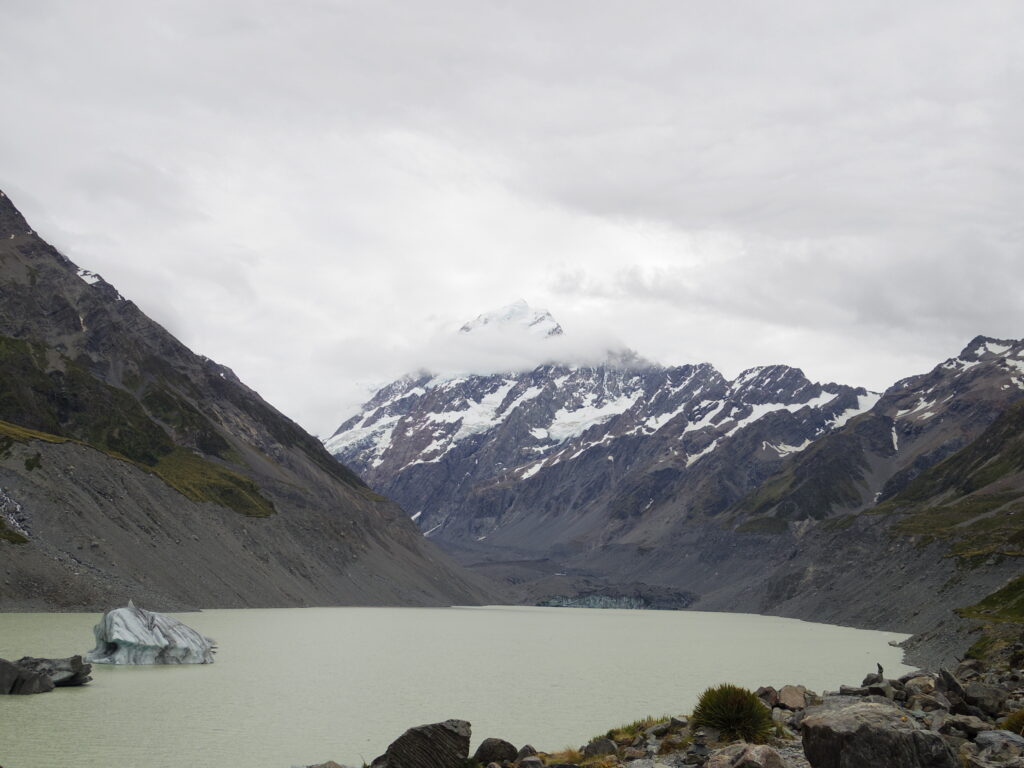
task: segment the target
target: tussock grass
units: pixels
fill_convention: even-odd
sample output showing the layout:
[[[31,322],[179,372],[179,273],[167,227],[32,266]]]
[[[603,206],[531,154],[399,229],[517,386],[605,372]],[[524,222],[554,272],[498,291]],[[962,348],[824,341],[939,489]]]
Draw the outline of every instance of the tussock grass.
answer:
[[[1000,722],[1001,728],[1011,731],[1020,735],[1024,735],[1024,709],[1013,712]]]
[[[551,753],[538,753],[545,765],[557,763],[570,763],[579,764],[584,760],[582,752],[577,748],[567,747],[559,752]]]
[[[692,727],[709,727],[719,730],[723,738],[727,740],[743,739],[752,743],[764,743],[772,732],[775,725],[771,717],[771,713],[752,691],[732,684],[722,684],[716,687],[706,689],[701,695],[693,712]]]
[[[601,736],[612,740],[620,744],[631,742],[639,734],[655,724],[669,721],[673,715],[666,715],[658,716],[648,715],[644,717],[618,726],[610,729]]]

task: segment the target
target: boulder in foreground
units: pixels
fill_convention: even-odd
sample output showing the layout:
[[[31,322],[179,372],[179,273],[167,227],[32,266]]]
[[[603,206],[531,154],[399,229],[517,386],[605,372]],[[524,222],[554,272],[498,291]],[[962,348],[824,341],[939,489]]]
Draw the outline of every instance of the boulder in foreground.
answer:
[[[924,730],[896,705],[873,702],[857,702],[840,708],[816,707],[809,709],[802,723],[804,753],[813,768],[864,768],[868,766],[885,766],[889,768],[959,768],[960,764],[953,751],[938,733]]]
[[[451,719],[443,722],[419,726],[409,729],[388,747],[385,754],[375,759],[370,768],[462,768],[469,756],[469,745],[471,733],[471,724],[463,720]]]
[[[85,656],[86,660],[94,663],[115,664],[212,664],[215,645],[213,641],[174,618],[140,609],[130,602],[127,607],[108,611],[94,628],[96,647]]]

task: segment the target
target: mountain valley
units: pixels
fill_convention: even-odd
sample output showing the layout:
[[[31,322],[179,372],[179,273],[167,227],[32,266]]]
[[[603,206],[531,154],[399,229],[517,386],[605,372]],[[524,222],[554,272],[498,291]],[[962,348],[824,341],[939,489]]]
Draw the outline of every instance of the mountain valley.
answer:
[[[966,632],[975,625],[956,614],[1020,578],[1024,522],[1024,460],[1017,450],[1024,393],[1024,342],[979,337],[928,373],[899,381],[882,394],[840,384],[811,382],[797,369],[781,365],[749,369],[730,382],[707,363],[663,368],[621,351],[599,365],[545,364],[528,371],[492,374],[411,375],[386,386],[324,443],[375,489],[400,503],[426,534],[468,566],[503,583],[527,603],[746,611],[896,630]],[[547,313],[519,303],[464,326],[461,332],[479,332],[501,319],[512,326],[561,328]],[[1022,606],[1003,608],[1019,619]],[[538,345],[551,336],[534,332]]]

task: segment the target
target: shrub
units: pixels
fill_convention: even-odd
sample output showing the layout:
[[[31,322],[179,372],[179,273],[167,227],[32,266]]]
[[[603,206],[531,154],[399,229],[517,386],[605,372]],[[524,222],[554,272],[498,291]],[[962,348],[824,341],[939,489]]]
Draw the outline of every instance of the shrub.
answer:
[[[754,743],[764,743],[772,732],[774,724],[770,712],[751,690],[729,684],[723,684],[703,691],[693,713],[692,722],[693,727],[707,726],[720,731],[724,739],[730,740],[741,739]]]
[[[1004,729],[1024,736],[1024,709],[1020,709],[1012,713],[1002,720],[1000,724]]]

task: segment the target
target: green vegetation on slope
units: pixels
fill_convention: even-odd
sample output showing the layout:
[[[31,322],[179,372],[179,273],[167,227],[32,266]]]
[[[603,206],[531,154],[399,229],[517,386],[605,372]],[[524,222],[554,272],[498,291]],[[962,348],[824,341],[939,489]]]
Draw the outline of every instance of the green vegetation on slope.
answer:
[[[237,473],[206,460],[187,449],[178,447],[169,454],[163,456],[157,464],[149,469],[168,484],[190,499],[199,502],[209,501],[248,516],[261,517],[272,515],[275,511],[271,502],[261,495],[259,488],[250,480]]]
[[[154,384],[146,389],[141,401],[150,414],[193,443],[202,453],[228,459],[238,460],[237,454],[207,418],[185,400],[175,395],[166,387],[159,384]]]
[[[828,517],[835,507],[856,506],[862,501],[859,485],[863,475],[863,455],[861,439],[856,429],[848,433],[836,433],[810,446],[803,454],[790,460],[779,473],[767,481],[732,508],[731,513],[741,519],[760,518],[739,530],[764,533],[781,532],[782,526],[771,528],[764,520],[770,516],[783,520],[820,519]]]
[[[965,617],[1001,621],[1024,622],[1024,575],[1011,582],[974,605],[960,610],[960,614]]]
[[[340,462],[333,458],[319,441],[243,387],[234,386],[226,380],[214,377],[211,381],[217,395],[231,402],[267,428],[273,438],[282,445],[300,450],[315,464],[329,475],[355,489],[362,491],[369,489],[361,478]]]
[[[952,553],[965,558],[994,553],[1024,557],[1024,400],[1006,410],[974,441],[942,462],[922,473],[901,492],[874,510],[878,513],[901,513],[906,515],[893,526],[893,531],[900,534],[936,537],[950,541]]]
[[[248,516],[267,516],[275,510],[252,481],[175,443],[167,431],[156,422],[132,394],[100,381],[80,365],[47,350],[45,346],[0,335],[0,363],[9,374],[0,379],[0,429],[0,454],[4,442],[36,440],[55,442],[72,439],[95,448],[115,458],[127,460],[152,473],[194,502],[211,502]],[[168,426],[194,438],[197,444],[213,455],[234,458],[230,445],[196,409],[159,385],[154,387],[142,398]],[[51,359],[58,361],[59,367],[48,365]]]
[[[5,541],[16,544],[22,544],[27,543],[28,539],[16,531],[15,531],[8,527],[4,520],[0,517],[0,541]]]
[[[944,461],[919,476],[894,499],[902,503],[926,501],[943,494],[967,495],[1014,474],[1024,471],[1024,401],[1020,401],[1006,410],[984,431],[980,437]]]

